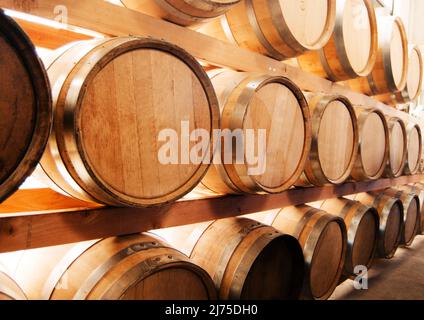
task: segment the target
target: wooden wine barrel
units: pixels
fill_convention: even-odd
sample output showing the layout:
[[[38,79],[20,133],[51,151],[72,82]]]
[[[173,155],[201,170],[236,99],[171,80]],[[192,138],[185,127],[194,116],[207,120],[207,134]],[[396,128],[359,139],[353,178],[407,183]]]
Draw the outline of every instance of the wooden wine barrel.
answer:
[[[340,81],[367,76],[372,71],[376,61],[378,50],[378,38],[376,17],[374,8],[371,0],[336,0],[336,19],[334,31],[329,41],[322,49],[308,52],[298,58],[299,63],[301,68],[306,71],[311,72],[334,81]]]
[[[148,15],[170,21],[183,26],[196,25],[200,23],[204,23],[210,21],[214,18],[219,17],[241,0],[159,0],[119,0],[127,8],[141,12]]]
[[[186,256],[154,236],[146,233],[120,237],[113,237],[98,241],[93,241],[25,251],[13,260],[5,258],[5,262],[11,266],[10,270],[15,270],[13,276],[27,294],[29,299],[90,300],[195,300],[216,299],[216,292],[213,282],[205,271],[191,262]],[[36,275],[33,268],[38,265]]]
[[[415,47],[410,50],[409,57],[407,77],[406,85],[403,90],[394,92],[387,94],[375,96],[375,98],[389,105],[406,104],[414,100],[418,97],[422,90],[423,74],[423,60],[421,51],[419,47]]]
[[[359,141],[358,155],[357,155],[355,164],[352,170],[351,177],[357,181],[366,180],[375,180],[380,178],[384,172],[389,154],[389,135],[387,123],[385,117],[381,111],[374,109],[366,109],[357,107],[355,109],[358,121]]]
[[[301,178],[297,181],[296,185],[301,186],[313,185],[320,186],[328,184],[339,184],[344,182],[349,176],[355,162],[358,148],[358,132],[357,121],[354,109],[347,98],[340,96],[329,96],[318,94],[306,94],[311,114],[312,132],[312,139],[311,150]]]
[[[377,246],[379,225],[379,219],[378,212],[373,207],[367,206],[357,201],[341,198],[336,199],[330,199],[320,202],[313,203],[312,206],[337,216],[343,219],[346,225],[347,231],[347,246],[346,257],[344,265],[344,274],[348,276],[355,276],[355,266],[365,266],[369,269],[372,264]]]
[[[219,298],[225,300],[239,300],[298,299],[300,294],[304,275],[304,262],[301,248],[297,240],[290,236],[280,233],[274,228],[246,218],[231,218],[218,220],[210,224],[199,233],[195,232],[197,241],[192,249],[190,259],[206,270],[214,281],[219,293]]]
[[[19,286],[3,269],[0,264],[0,301],[5,300],[27,300],[25,294]]]
[[[349,84],[351,88],[369,95],[377,95],[399,91],[402,91],[405,87],[407,79],[408,63],[408,46],[407,37],[404,25],[400,17],[387,16],[377,13],[378,35],[379,49],[376,62],[372,72],[368,76],[349,80]]]
[[[272,226],[282,232],[290,234],[297,238],[302,247],[305,261],[305,278],[303,286],[302,295],[303,299],[310,299],[323,300],[329,298],[338,284],[343,268],[346,251],[346,228],[342,219],[319,210],[304,205],[302,206],[283,208],[273,219]]]
[[[308,105],[303,94],[295,84],[285,77],[275,77],[230,71],[217,71],[212,77],[212,82],[217,93],[221,111],[221,126],[223,139],[221,139],[221,151],[216,152],[214,162],[210,169],[201,183],[203,188],[213,193],[223,194],[240,193],[279,193],[289,188],[294,184],[301,174],[310,149],[311,137],[311,126]],[[259,155],[255,162],[247,159],[253,159],[253,155]],[[224,135],[230,130],[232,134]]]
[[[421,217],[420,212],[420,204],[419,199],[417,195],[400,190],[390,188],[383,191],[385,195],[387,195],[398,199],[402,202],[404,210],[404,216],[402,232],[401,240],[401,244],[406,246],[410,246],[414,240],[416,235],[420,230]]]
[[[363,204],[375,208],[379,215],[379,227],[377,251],[377,257],[389,259],[393,257],[399,245],[401,240],[404,216],[403,215],[403,204],[399,199],[379,193],[370,192],[368,193],[361,193],[347,197],[353,200],[359,201]]]
[[[336,0],[298,0],[284,1],[262,0],[247,0],[239,3],[229,10],[221,19],[213,21],[199,30],[204,33],[222,40],[226,40],[245,48],[267,55],[279,60],[283,60],[297,56],[309,50],[317,50],[323,47],[328,41],[334,29],[336,4]]]
[[[419,169],[420,165],[420,161],[422,157],[422,134],[420,126],[412,123],[407,126],[407,153],[406,162],[404,170],[404,173],[408,175],[413,175],[417,173]]]
[[[387,121],[389,136],[389,155],[386,168],[384,175],[389,178],[394,178],[398,177],[402,175],[406,163],[407,151],[407,136],[405,124],[402,120],[396,117],[392,117]]]
[[[413,184],[401,186],[398,187],[399,190],[403,190],[403,191],[417,195],[419,199],[420,205],[420,213],[421,221],[418,225],[419,229],[417,232],[419,234],[423,234],[424,232],[424,185],[422,185],[418,183],[419,184]]]
[[[78,42],[58,51],[53,58],[47,59],[49,76],[53,87],[54,113],[54,125],[47,149],[41,161],[42,175],[64,193],[82,200],[120,206],[143,207],[171,202],[183,196],[194,188],[206,172],[212,159],[213,131],[219,127],[219,109],[215,93],[207,75],[194,58],[181,49],[171,44],[149,38],[122,37]],[[188,139],[196,128],[209,135],[202,140],[205,150],[192,161],[191,151],[198,142]]]
[[[0,107],[0,144],[1,148],[0,155],[0,202],[4,200],[14,192],[32,172],[40,159],[46,145],[51,127],[52,106],[50,88],[46,72],[36,53],[35,48],[30,40],[14,20],[4,14],[0,8],[0,86],[1,90]]]

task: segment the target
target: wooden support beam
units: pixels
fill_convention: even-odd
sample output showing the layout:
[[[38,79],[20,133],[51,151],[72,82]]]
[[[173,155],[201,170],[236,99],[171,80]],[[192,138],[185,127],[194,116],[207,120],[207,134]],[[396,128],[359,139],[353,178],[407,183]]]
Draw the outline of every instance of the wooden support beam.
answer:
[[[356,193],[382,189],[393,186],[416,182],[424,180],[424,176],[410,176],[393,179],[386,179],[370,182],[347,183],[343,185],[317,188],[292,189],[277,195],[230,196],[219,198],[185,201],[181,201],[162,207],[141,209],[100,207],[96,208],[91,207],[81,208],[80,203],[73,209],[59,210],[55,212],[34,212],[14,214],[2,214],[0,220],[0,252],[5,252],[57,245],[132,233],[142,232],[150,230],[196,223],[223,218],[244,215],[294,205],[347,195]],[[28,201],[37,201],[37,196],[27,193]]]

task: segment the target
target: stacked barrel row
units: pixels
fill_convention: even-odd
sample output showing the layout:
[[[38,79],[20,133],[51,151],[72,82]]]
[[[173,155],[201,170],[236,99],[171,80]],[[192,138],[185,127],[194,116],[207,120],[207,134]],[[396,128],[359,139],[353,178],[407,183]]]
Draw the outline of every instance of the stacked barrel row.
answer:
[[[84,201],[119,206],[142,207],[165,204],[177,200],[193,190],[214,194],[255,194],[280,193],[293,186],[340,184],[350,178],[357,181],[416,174],[419,168],[422,151],[421,129],[418,125],[385,115],[379,110],[361,106],[353,106],[346,97],[301,91],[297,85],[286,77],[215,69],[208,75],[193,57],[177,46],[151,38],[123,37],[74,42],[58,50],[40,62],[30,41],[10,18],[0,15],[3,22],[1,49],[7,57],[1,67],[9,76],[0,79],[7,90],[1,104],[4,125],[0,126],[0,140],[3,146],[0,162],[0,201],[9,196],[36,167],[35,176],[57,191]],[[230,132],[230,138],[223,136],[223,132]]]
[[[231,218],[138,234],[0,255],[1,270],[0,277],[0,299],[188,299],[312,299],[321,300],[329,298],[335,289],[344,279],[357,277],[363,270],[369,270],[376,258],[391,259],[399,246],[410,246],[416,236],[424,231],[423,214],[424,184],[419,183],[376,192],[364,193],[254,214],[245,217]],[[36,265],[39,271],[35,277],[32,269]]]

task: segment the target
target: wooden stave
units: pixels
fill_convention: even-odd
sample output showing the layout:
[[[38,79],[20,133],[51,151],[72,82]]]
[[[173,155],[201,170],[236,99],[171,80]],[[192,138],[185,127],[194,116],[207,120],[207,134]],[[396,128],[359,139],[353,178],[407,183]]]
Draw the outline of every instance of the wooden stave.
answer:
[[[261,185],[247,175],[247,166],[244,166],[244,171],[238,170],[234,164],[225,165],[220,164],[211,166],[201,182],[198,189],[206,190],[207,193],[218,194],[238,194],[242,193],[253,194],[271,194],[280,193],[286,190],[295,184],[301,174],[308,157],[312,138],[311,135],[311,121],[308,103],[302,91],[298,88],[296,84],[286,77],[275,77],[259,74],[240,73],[232,72],[237,77],[236,81],[227,87],[222,95],[217,92],[220,99],[221,119],[221,129],[236,129],[241,128],[244,120],[244,116],[236,120],[231,120],[234,118],[224,116],[224,111],[231,106],[227,102],[229,98],[239,87],[242,83],[245,83],[245,87],[241,92],[235,104],[242,107],[245,115],[249,106],[249,102],[256,90],[263,88],[266,84],[278,83],[288,87],[291,92],[295,95],[301,108],[304,122],[304,134],[305,138],[303,151],[297,168],[286,182],[279,187],[271,189]],[[219,70],[211,73],[213,82],[216,76],[222,75],[225,71]],[[232,127],[226,127],[224,123],[231,123],[233,126],[235,122],[241,125]]]
[[[123,298],[123,292],[129,290],[132,285],[136,284],[161,271],[176,268],[181,268],[190,272],[197,276],[201,282],[209,299],[216,299],[216,292],[211,280],[205,271],[191,262],[187,257],[158,238],[149,234],[145,233],[84,242],[57,247],[54,251],[46,249],[40,252],[28,252],[28,256],[22,256],[18,261],[16,267],[19,271],[20,281],[29,280],[22,283],[27,290],[30,299],[45,300],[115,300]],[[28,265],[21,265],[26,261],[27,263],[36,260],[44,261],[48,258],[54,258],[51,262],[47,261],[39,275],[43,279],[32,280],[31,271]],[[74,277],[68,280],[68,272],[74,273],[79,270],[85,272],[76,282]],[[64,280],[69,282],[71,288],[61,286]],[[136,258],[134,267],[129,263],[131,258]],[[99,256],[104,256],[92,261],[93,255]],[[111,273],[118,273],[118,277],[112,278]],[[57,290],[66,290],[66,292],[58,292]],[[88,270],[87,263],[92,269]],[[99,254],[96,250],[102,250]]]
[[[48,137],[52,126],[52,101],[50,84],[48,78],[47,73],[41,60],[39,59],[34,46],[30,39],[13,19],[5,15],[4,11],[0,8],[0,18],[1,22],[0,32],[9,37],[7,39],[8,43],[17,49],[24,64],[31,80],[34,93],[36,97],[35,105],[37,110],[31,142],[27,145],[25,154],[16,165],[13,171],[0,185],[0,203],[5,200],[16,191],[25,180],[35,169],[38,162],[41,158],[48,141]]]
[[[311,111],[312,137],[311,149],[307,162],[306,160],[305,168],[300,178],[296,183],[296,186],[311,186],[309,185],[322,186],[332,184],[340,184],[346,181],[349,177],[356,161],[356,157],[359,144],[359,131],[354,108],[350,101],[345,97],[336,95],[332,96],[322,96],[318,94],[316,95],[307,96],[309,100],[308,103]],[[353,153],[350,161],[345,173],[337,180],[328,179],[325,175],[319,160],[318,143],[318,134],[320,126],[320,121],[326,107],[333,101],[341,101],[346,107],[351,115],[352,123],[354,130],[354,136]],[[320,99],[320,101],[316,103],[311,103],[310,97],[314,97],[311,99]]]
[[[386,119],[383,113],[377,109],[365,109],[358,107],[354,107],[357,114],[358,120],[359,141],[358,154],[354,165],[351,174],[351,178],[356,181],[367,180],[376,180],[380,178],[384,174],[385,168],[389,154],[389,138],[388,127]],[[385,156],[382,162],[380,170],[373,176],[367,175],[364,169],[362,161],[362,151],[361,147],[362,141],[362,129],[367,119],[367,116],[372,113],[376,113],[381,119],[385,130],[386,149],[385,152]]]
[[[343,219],[306,205],[296,206],[296,208],[304,214],[304,218],[299,221],[295,231],[292,235],[293,236],[300,241],[300,237],[304,231],[309,222],[316,214],[321,215],[315,223],[313,228],[303,244],[301,243],[305,258],[305,278],[302,289],[302,299],[311,300],[326,300],[331,296],[338,284],[344,267],[347,245],[347,233],[346,226]],[[343,243],[341,256],[335,277],[332,283],[325,294],[319,297],[314,296],[310,281],[305,281],[311,278],[311,272],[314,259],[314,252],[316,247],[320,241],[321,235],[326,229],[329,223],[337,223],[340,228],[342,236],[342,243]],[[284,213],[283,210],[288,210],[291,208],[283,208],[276,213],[271,219],[271,225],[279,229],[278,221]]]
[[[343,13],[346,1],[336,1],[336,15],[334,32],[326,45],[317,51],[310,51],[298,57],[298,61],[300,66],[303,70],[311,72],[335,82],[358,78],[368,76],[373,69],[377,59],[378,49],[378,41],[377,20],[372,2],[368,0],[363,0],[367,9],[370,20],[371,34],[371,53],[366,68],[359,72],[355,71],[350,64],[344,44],[343,23]],[[326,55],[326,51],[328,53],[334,52],[337,57],[329,60]]]
[[[190,259],[209,273],[214,282],[218,292],[218,298],[221,300],[238,300],[242,299],[243,285],[248,275],[243,268],[243,263],[247,263],[250,267],[256,258],[260,255],[260,251],[277,239],[287,242],[291,249],[297,251],[294,253],[297,267],[296,270],[302,270],[292,275],[293,280],[289,299],[298,299],[300,294],[301,286],[304,277],[303,270],[304,261],[301,249],[296,239],[289,235],[281,233],[274,228],[253,220],[245,218],[228,218],[230,219],[218,220],[211,223],[203,229],[194,246],[191,250]],[[222,234],[213,230],[218,224],[218,232],[226,224],[238,222],[242,228],[231,233],[231,237],[227,245],[220,254],[219,261],[215,260],[210,260],[202,263],[203,253],[209,251],[208,249],[212,248],[216,249],[212,243],[205,243],[204,238],[209,232],[214,237],[222,237]],[[251,258],[238,257],[235,255],[241,246],[244,240],[253,232],[259,230],[259,234],[253,246],[249,246],[245,256]],[[229,265],[237,263],[237,268],[229,270]],[[233,277],[230,276],[232,271]],[[244,269],[249,270],[250,268]]]
[[[384,34],[381,38],[379,35],[379,50],[373,71],[368,76],[349,80],[348,82],[351,88],[368,95],[375,96],[387,93],[399,91],[404,89],[406,85],[406,81],[408,64],[408,52],[407,37],[405,28],[401,18],[397,17],[385,16],[377,15],[377,21],[379,30],[386,30],[386,23],[393,23],[398,25],[402,37],[404,41],[403,46],[403,53],[405,62],[403,68],[403,74],[401,82],[397,87],[395,83],[392,74],[390,51],[390,41],[386,38],[391,37],[391,34]],[[378,82],[374,79],[383,73],[384,82]],[[382,35],[381,31],[378,33]],[[386,77],[390,74],[389,78]]]
[[[175,201],[191,191],[206,173],[208,165],[203,163],[191,178],[183,186],[186,190],[182,193],[179,189],[160,198],[146,199],[137,203],[121,194],[113,194],[103,186],[101,181],[96,178],[88,166],[86,160],[82,158],[80,153],[82,149],[79,141],[73,137],[74,121],[61,122],[55,119],[54,127],[63,126],[62,130],[58,129],[61,133],[60,137],[55,129],[51,133],[47,150],[40,163],[43,170],[38,170],[38,176],[44,176],[45,180],[53,180],[48,184],[68,195],[86,201],[122,206],[147,207],[161,205]],[[151,38],[135,37],[118,37],[118,38],[84,41],[77,42],[58,50],[58,55],[50,59],[51,66],[72,50],[84,52],[76,59],[79,64],[83,64],[84,59],[91,58],[91,54],[97,49],[104,50],[103,56],[97,52],[96,61],[93,67],[94,73],[97,65],[103,63],[109,53],[118,50],[122,51],[134,47],[138,49],[143,48],[151,48],[170,53],[188,65],[201,82],[209,103],[211,115],[211,128],[217,128],[219,123],[218,114],[218,104],[211,84],[207,76],[195,59],[184,50],[172,44]],[[53,88],[55,110],[57,103],[65,104],[64,99],[71,99],[72,102],[66,101],[67,106],[73,103],[78,107],[79,103],[77,101],[79,92],[73,87],[73,95],[68,91],[64,98],[63,87],[72,75],[68,74],[63,83],[56,84]],[[73,158],[66,157],[64,162],[63,156],[55,157],[51,154],[60,154],[59,150],[67,150],[68,147],[79,152],[73,152]],[[89,82],[88,75],[79,75],[81,83]],[[54,177],[51,177],[51,172],[61,172]],[[48,169],[53,164],[59,168]],[[93,70],[84,70],[90,75]],[[75,75],[70,81],[76,82]],[[73,67],[72,73],[77,68]],[[74,165],[75,160],[79,165]],[[214,137],[211,132],[211,140]],[[68,172],[71,168],[72,172]]]
[[[402,202],[398,199],[385,195],[381,193],[375,193],[371,192],[367,193],[356,194],[347,198],[354,200],[359,201],[364,204],[370,206],[374,207],[377,211],[379,215],[380,219],[379,224],[379,236],[377,248],[376,252],[378,257],[387,259],[391,259],[395,254],[400,244],[401,240],[402,227],[402,223],[399,224],[397,240],[393,247],[394,248],[387,248],[385,244],[385,237],[387,225],[392,208],[396,205],[399,206],[402,217],[401,221],[403,221],[403,206]]]
[[[416,174],[419,170],[420,166],[420,160],[422,156],[423,147],[422,144],[422,132],[420,126],[416,124],[411,123],[406,127],[407,135],[407,154],[405,162],[404,173],[404,174],[408,175],[412,175]],[[419,158],[417,162],[417,164],[415,168],[410,168],[409,165],[409,161],[408,157],[409,151],[408,149],[409,145],[409,140],[413,130],[417,130],[419,138],[419,150],[418,154]]]
[[[420,211],[420,204],[418,196],[416,194],[405,192],[401,190],[394,189],[388,188],[390,189],[383,190],[383,193],[398,199],[402,202],[404,210],[404,217],[401,238],[401,245],[408,247],[412,244],[420,229],[421,218]],[[413,201],[415,201],[417,207],[416,218],[414,229],[410,237],[406,237],[405,232],[405,225],[407,222],[408,217],[408,213],[410,206]]]
[[[393,172],[393,168],[391,166],[391,160],[389,155],[389,158],[388,156],[386,169],[384,173],[384,176],[388,178],[396,178],[401,176],[404,170],[405,164],[406,166],[407,152],[407,136],[405,123],[399,118],[395,117],[391,117],[387,122],[389,133],[390,136],[395,122],[399,123],[401,127],[404,137],[404,151],[402,157],[402,165],[398,172]],[[390,142],[389,144],[389,148],[390,150],[391,149]],[[389,150],[389,154],[391,151]]]
[[[204,0],[187,2],[183,0],[159,0],[147,1],[144,5],[132,0],[120,0],[121,4],[129,9],[139,11],[143,13],[175,23],[182,26],[196,26],[200,24],[207,23],[224,14],[234,5],[240,1],[228,1],[228,3],[223,3]]]
[[[415,100],[420,94],[422,88],[423,80],[423,72],[424,64],[421,49],[417,46],[412,48],[412,50],[416,51],[419,59],[421,68],[420,69],[420,74],[421,74],[418,87],[418,90],[415,96],[411,97],[408,90],[408,85],[407,81],[403,90],[399,91],[392,92],[387,94],[379,95],[374,96],[374,98],[384,103],[394,106],[398,104],[406,104],[410,102]]]
[[[344,275],[351,277],[356,277],[355,268],[358,264],[353,259],[358,231],[362,221],[366,214],[370,214],[374,217],[375,226],[374,230],[375,234],[374,240],[369,253],[369,257],[365,266],[368,270],[371,268],[377,248],[378,244],[379,220],[379,216],[377,210],[373,207],[364,205],[358,201],[350,200],[343,198],[338,199],[328,199],[323,201],[318,205],[315,206],[320,208],[319,209],[335,215],[343,219],[346,225],[347,231],[347,243],[346,256],[344,266]],[[332,202],[339,201],[342,203],[342,210],[337,210],[331,209]]]

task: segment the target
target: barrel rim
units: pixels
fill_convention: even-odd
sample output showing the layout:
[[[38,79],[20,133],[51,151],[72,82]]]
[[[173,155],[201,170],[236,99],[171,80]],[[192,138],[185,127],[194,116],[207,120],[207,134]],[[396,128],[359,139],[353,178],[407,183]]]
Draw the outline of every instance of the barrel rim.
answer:
[[[313,97],[308,103],[310,104],[313,98],[314,103],[316,99],[319,99],[311,116],[312,128],[312,137],[311,148],[308,159],[306,163],[304,172],[308,181],[319,186],[327,184],[340,184],[347,180],[349,177],[356,161],[356,158],[359,145],[359,133],[357,120],[354,108],[349,99],[340,95],[328,95],[318,94],[313,96]],[[350,115],[353,128],[353,142],[351,158],[345,171],[338,179],[330,179],[325,175],[319,155],[318,144],[318,139],[320,131],[322,117],[330,103],[338,101],[345,105]]]
[[[409,100],[405,100],[406,103],[414,100],[421,94],[423,83],[424,69],[423,59],[423,55],[419,46],[414,46],[411,50],[411,52],[414,51],[416,52],[418,57],[419,63],[421,67],[419,70],[420,71],[420,75],[418,87],[416,94],[412,97],[409,96],[408,87],[408,82],[405,87],[405,88],[402,92],[402,96],[404,96],[404,92],[406,91]]]
[[[385,169],[384,176],[390,178],[396,178],[401,176],[404,170],[406,163],[405,163],[407,156],[407,135],[405,122],[401,119],[397,117],[391,117],[387,122],[389,133],[389,156],[387,160],[387,165]],[[401,126],[401,128],[403,135],[403,142],[404,148],[402,156],[401,165],[401,166],[398,171],[394,172],[392,166],[390,154],[391,151],[390,140],[391,133],[396,122],[397,123]]]
[[[26,151],[22,158],[16,164],[11,173],[5,180],[0,183],[0,202],[4,200],[14,193],[25,180],[35,169],[36,165],[41,158],[48,142],[49,135],[52,127],[52,116],[53,118],[52,105],[51,89],[46,70],[42,62],[36,53],[34,45],[26,34],[14,20],[6,15],[2,9],[0,9],[0,33],[8,44],[14,48],[29,76],[34,94],[35,121],[31,140],[26,147]]]
[[[369,109],[365,109],[358,107],[354,108],[360,112],[358,118],[359,142],[358,153],[355,164],[352,171],[351,175],[353,179],[358,180],[376,180],[380,178],[383,174],[385,170],[388,156],[389,156],[389,135],[387,122],[385,116],[382,111],[376,108]],[[380,169],[376,173],[376,174],[371,176],[366,173],[362,161],[362,133],[363,127],[368,117],[372,112],[378,115],[382,121],[385,133],[385,150],[383,159],[381,165]]]

